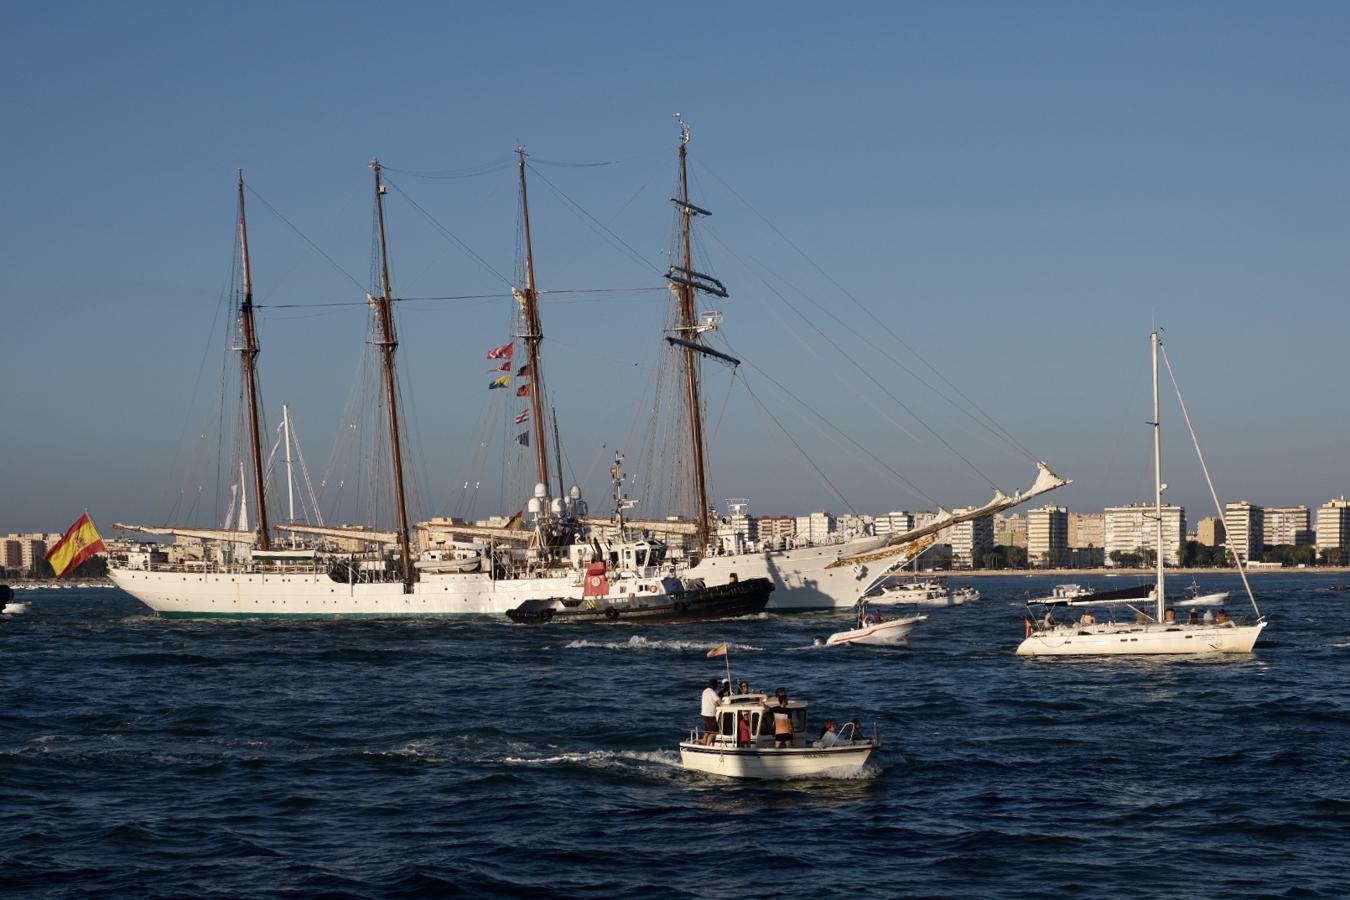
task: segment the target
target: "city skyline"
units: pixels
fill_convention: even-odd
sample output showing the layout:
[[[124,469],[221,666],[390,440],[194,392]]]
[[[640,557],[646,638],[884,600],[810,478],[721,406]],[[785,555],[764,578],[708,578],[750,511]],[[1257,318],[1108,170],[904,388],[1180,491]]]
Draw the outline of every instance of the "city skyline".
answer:
[[[0,150],[17,180],[0,227],[12,254],[0,417],[6,424],[0,531],[61,531],[87,508],[106,533],[114,520],[162,522],[191,508],[198,523],[221,520],[217,431],[205,438],[225,354],[236,170],[245,169],[262,331],[261,377],[270,425],[287,401],[319,477],[331,455],[366,334],[360,282],[368,270],[371,156],[390,166],[392,262],[401,296],[475,299],[400,303],[400,373],[410,400],[423,516],[456,512],[465,470],[484,438],[486,350],[510,337],[516,208],[511,150],[523,143],[540,168],[531,193],[541,289],[615,292],[544,297],[545,360],[570,472],[600,508],[613,450],[628,452],[636,484],[656,478],[641,455],[648,383],[668,303],[662,287],[678,109],[692,125],[693,200],[715,213],[701,251],[732,292],[716,344],[746,361],[736,374],[708,368],[713,497],[749,497],[757,514],[929,508],[817,424],[796,402],[826,412],[850,436],[947,508],[987,502],[992,483],[1010,493],[1031,483],[1032,465],[926,391],[896,360],[937,384],[913,352],[1072,484],[1048,498],[1075,511],[1152,499],[1147,333],[1160,324],[1221,499],[1315,507],[1349,492],[1350,425],[1327,401],[1346,357],[1350,179],[1342,161],[1350,80],[1342,57],[1350,11],[1329,3],[1282,11],[1201,3],[1179,11],[977,6],[979,13],[879,5],[841,11],[822,29],[811,6],[703,8],[703,37],[675,63],[650,47],[646,17],[616,3],[579,16],[522,6],[467,10],[408,4],[380,29],[380,43],[403,48],[387,68],[353,64],[370,51],[357,5],[242,7],[254,39],[241,59],[232,39],[241,11],[75,5],[18,10],[3,91],[23,126]],[[1198,519],[1213,513],[1179,413],[1164,385],[1164,495]],[[485,476],[476,513],[510,513],[521,506]],[[481,266],[436,232],[411,201],[473,248]],[[780,424],[827,476],[801,460]]]

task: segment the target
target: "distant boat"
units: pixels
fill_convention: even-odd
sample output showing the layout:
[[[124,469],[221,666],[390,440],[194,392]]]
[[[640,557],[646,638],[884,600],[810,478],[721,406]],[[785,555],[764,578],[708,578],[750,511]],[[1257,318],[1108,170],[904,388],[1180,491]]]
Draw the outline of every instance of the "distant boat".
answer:
[[[1242,625],[1230,620],[1222,609],[1214,622],[1180,622],[1167,607],[1163,553],[1161,448],[1159,419],[1158,364],[1161,336],[1156,330],[1151,336],[1153,375],[1153,414],[1156,544],[1156,580],[1151,593],[1156,609],[1151,617],[1147,610],[1148,596],[1113,596],[1131,591],[1090,594],[1084,597],[1055,596],[1029,601],[1024,639],[1017,649],[1018,655],[1039,656],[1230,653],[1249,653],[1268,621],[1258,612],[1256,622]],[[1053,614],[1056,608],[1098,606],[1106,608],[1106,621],[1098,621],[1096,615],[1086,608],[1076,620],[1057,622]],[[1133,618],[1116,621],[1108,610],[1121,604],[1132,610]],[[1202,454],[1199,459],[1208,481],[1208,472]],[[1238,558],[1239,573],[1246,577]]]

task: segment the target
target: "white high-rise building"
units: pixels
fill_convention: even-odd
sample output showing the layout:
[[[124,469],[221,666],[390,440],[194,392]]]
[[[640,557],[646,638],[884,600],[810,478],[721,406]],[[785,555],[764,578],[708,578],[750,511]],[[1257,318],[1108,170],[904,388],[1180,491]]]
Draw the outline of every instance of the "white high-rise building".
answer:
[[[1300,505],[1295,507],[1265,507],[1263,513],[1263,544],[1274,546],[1285,545],[1304,545],[1313,543],[1313,534],[1310,527],[1310,515],[1308,507]]]
[[[1063,566],[1068,562],[1068,513],[1067,508],[1047,505],[1040,508],[1028,510],[1026,515],[1027,529],[1027,560],[1030,565]]]
[[[894,534],[903,534],[915,528],[915,517],[913,513],[905,511],[891,511],[891,512],[875,516],[873,520],[874,533],[879,536]]]
[[[1343,553],[1350,548],[1350,502],[1344,497],[1330,500],[1319,507],[1317,512],[1316,545],[1319,551],[1337,550]]]
[[[1263,555],[1264,535],[1264,513],[1263,508],[1245,501],[1225,503],[1224,518],[1227,544],[1231,551],[1239,556],[1244,563],[1262,560]]]
[[[833,540],[836,533],[836,518],[827,512],[813,512],[808,515],[796,517],[796,542],[799,546],[807,544],[816,545],[826,544]]]
[[[970,568],[973,564],[974,553],[975,549],[988,550],[994,546],[993,535],[993,521],[990,515],[975,520],[957,523],[943,530],[951,547],[953,567]],[[975,507],[965,507],[952,510],[956,515],[972,511]]]
[[[1111,556],[1113,552],[1132,554],[1147,550],[1156,552],[1157,534],[1155,507],[1150,504],[1125,505],[1104,509],[1104,529],[1103,541],[1106,566],[1116,565]],[[1168,504],[1162,507],[1163,557],[1164,565],[1179,566],[1186,533],[1185,507]]]

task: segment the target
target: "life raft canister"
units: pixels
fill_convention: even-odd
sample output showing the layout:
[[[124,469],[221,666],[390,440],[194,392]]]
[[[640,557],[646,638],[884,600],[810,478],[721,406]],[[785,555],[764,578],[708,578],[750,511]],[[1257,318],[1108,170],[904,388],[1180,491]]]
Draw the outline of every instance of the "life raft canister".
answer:
[[[610,584],[606,572],[606,565],[604,561],[589,563],[585,571],[583,587],[583,597],[604,597],[609,595]]]

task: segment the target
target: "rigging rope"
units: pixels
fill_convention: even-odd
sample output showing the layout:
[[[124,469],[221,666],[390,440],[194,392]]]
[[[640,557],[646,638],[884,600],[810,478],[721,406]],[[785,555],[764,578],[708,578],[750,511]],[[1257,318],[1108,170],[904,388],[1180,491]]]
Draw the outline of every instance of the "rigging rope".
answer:
[[[354,276],[339,264],[270,203],[248,184],[245,189],[261,202],[309,246],[340,273],[364,292],[365,288]]]
[[[766,280],[761,278],[762,283],[824,341],[849,362],[869,381],[899,407],[904,410],[930,434],[981,478],[993,490],[1000,489],[988,476],[925,421],[918,414],[891,391],[852,355],[848,354],[807,316],[787,299],[785,295]],[[745,261],[722,241],[714,235],[714,239],[729,253],[744,265]]]
[[[757,217],[812,267],[882,329],[884,333],[927,367],[949,388],[985,420],[981,425],[1033,462],[1038,462],[1039,458],[1022,444],[1005,428],[948,379],[920,353],[908,344],[869,308],[786,235],[732,186],[710,169],[701,161],[695,161],[698,167],[705,170],[737,198]],[[884,356],[903,369],[955,407],[961,409],[960,405],[951,400],[884,350],[879,350]],[[967,409],[962,411],[969,416],[979,422]],[[857,336],[861,336],[854,329],[849,329]]]
[[[796,440],[758,397],[745,379],[741,379],[748,393],[766,416],[777,426],[782,434],[795,447],[821,480],[828,487],[850,512],[856,515],[856,511],[853,506],[815,463]]]
[[[513,286],[512,282],[503,275],[413,199],[394,182],[386,178],[384,183],[395,190],[435,228],[455,244],[472,260],[494,276],[509,288]]]
[[[579,213],[583,218],[601,230],[606,236],[625,250],[636,261],[659,275],[663,274],[660,269],[621,238],[562,190],[542,173],[535,171],[533,165],[527,164],[532,172],[562,199],[575,213]]]

